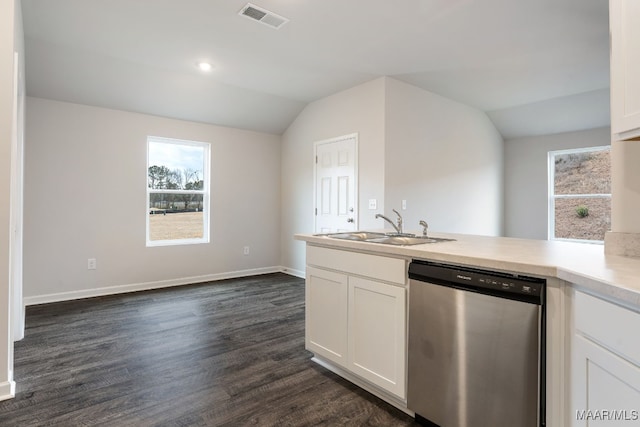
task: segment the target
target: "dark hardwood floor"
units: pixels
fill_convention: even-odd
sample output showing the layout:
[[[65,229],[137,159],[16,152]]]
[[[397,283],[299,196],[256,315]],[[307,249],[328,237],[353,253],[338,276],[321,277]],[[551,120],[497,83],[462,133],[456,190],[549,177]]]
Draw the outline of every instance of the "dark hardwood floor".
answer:
[[[27,307],[26,337],[15,345],[16,398],[0,402],[0,426],[248,426],[305,426],[309,425],[396,426],[415,425],[411,417],[310,361],[311,354],[304,349],[304,281],[284,274],[266,275],[151,291]]]

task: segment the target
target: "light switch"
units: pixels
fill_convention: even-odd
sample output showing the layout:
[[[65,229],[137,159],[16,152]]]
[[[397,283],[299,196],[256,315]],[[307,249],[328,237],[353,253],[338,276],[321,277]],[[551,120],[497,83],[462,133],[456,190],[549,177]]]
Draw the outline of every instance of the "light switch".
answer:
[[[407,202],[406,200],[402,200],[402,204],[401,202],[402,208],[401,206],[402,210],[406,210],[407,208]]]

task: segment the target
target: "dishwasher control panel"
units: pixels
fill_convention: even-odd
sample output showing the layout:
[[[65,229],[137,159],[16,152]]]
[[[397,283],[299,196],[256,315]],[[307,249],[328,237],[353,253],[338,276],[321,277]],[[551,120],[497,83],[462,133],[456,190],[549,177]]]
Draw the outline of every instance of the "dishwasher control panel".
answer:
[[[531,295],[540,295],[542,286],[540,283],[534,283],[527,281],[524,282],[516,278],[503,278],[492,276],[487,276],[479,275],[476,277],[477,285],[507,292],[512,292]]]
[[[546,283],[544,279],[499,272],[487,271],[479,269],[441,264],[429,261],[413,260],[409,267],[409,278],[418,280],[457,286],[465,288],[492,291],[496,293],[516,296],[529,297],[536,299],[541,297]]]

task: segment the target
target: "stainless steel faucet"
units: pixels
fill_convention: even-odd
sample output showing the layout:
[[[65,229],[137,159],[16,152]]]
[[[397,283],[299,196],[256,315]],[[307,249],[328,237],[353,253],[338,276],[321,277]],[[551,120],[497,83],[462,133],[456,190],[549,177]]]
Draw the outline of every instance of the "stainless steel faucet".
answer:
[[[397,221],[397,226],[395,223],[385,216],[381,214],[377,214],[376,213],[375,218],[381,218],[388,222],[392,227],[396,230],[397,234],[403,234],[403,221],[402,217],[398,211],[394,209],[392,209],[394,213],[398,216]]]
[[[426,237],[427,237],[427,233],[428,225],[425,220],[420,220],[419,223],[419,225],[423,227],[423,236]]]

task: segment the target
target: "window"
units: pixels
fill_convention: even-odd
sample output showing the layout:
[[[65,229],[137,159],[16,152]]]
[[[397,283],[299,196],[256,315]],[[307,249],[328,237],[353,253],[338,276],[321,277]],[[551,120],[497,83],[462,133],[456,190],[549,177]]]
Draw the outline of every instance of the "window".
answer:
[[[207,243],[209,239],[209,181],[210,145],[205,143],[154,137],[148,137],[147,142],[147,246],[201,243]]]
[[[610,230],[611,194],[610,147],[594,147],[594,148],[566,150],[549,152],[549,239],[597,242],[603,242],[606,231]]]

